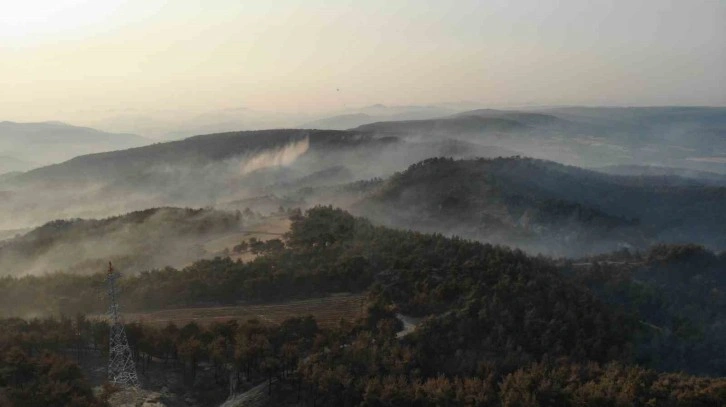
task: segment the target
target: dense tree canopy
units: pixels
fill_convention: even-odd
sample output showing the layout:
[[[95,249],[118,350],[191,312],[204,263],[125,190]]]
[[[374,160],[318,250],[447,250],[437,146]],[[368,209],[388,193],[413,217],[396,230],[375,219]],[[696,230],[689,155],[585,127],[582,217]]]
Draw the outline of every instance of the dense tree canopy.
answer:
[[[300,398],[316,405],[409,405],[556,406],[615,405],[720,406],[726,399],[724,380],[660,372],[686,370],[695,373],[721,375],[723,344],[717,333],[723,324],[723,258],[697,246],[658,246],[646,253],[618,252],[605,257],[562,262],[506,248],[438,235],[388,229],[331,207],[317,207],[304,213],[293,212],[291,230],[283,239],[247,242],[247,250],[254,250],[258,257],[246,263],[223,258],[200,261],[184,269],[153,270],[121,279],[125,310],[143,310],[202,304],[268,301],[348,291],[370,293],[367,316],[355,321],[342,321],[336,328],[320,329],[312,318],[296,318],[275,326],[254,321],[219,324],[154,327],[136,324],[128,325],[129,340],[142,369],[155,360],[170,360],[184,367],[185,379],[193,387],[200,363],[210,363],[220,387],[229,386],[229,372],[266,381],[280,403]],[[48,276],[0,279],[2,308],[20,314],[44,312],[72,314],[82,309],[104,309],[95,294],[103,285],[103,274],[83,277],[56,273]],[[10,319],[6,331],[22,333],[22,351],[33,356],[41,349],[64,350],[74,339],[55,333],[47,337],[42,331],[67,332],[68,322],[19,321]],[[88,342],[103,349],[102,328],[87,322],[78,323]],[[424,318],[414,332],[401,337],[399,315]]]

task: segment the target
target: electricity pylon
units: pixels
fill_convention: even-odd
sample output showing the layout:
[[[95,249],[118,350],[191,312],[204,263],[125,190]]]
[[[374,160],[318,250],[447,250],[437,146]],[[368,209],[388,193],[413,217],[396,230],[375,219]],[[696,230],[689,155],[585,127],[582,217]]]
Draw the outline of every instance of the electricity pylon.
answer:
[[[117,300],[118,294],[115,282],[121,275],[115,272],[110,261],[107,278],[107,287],[110,304],[108,313],[110,321],[109,352],[108,379],[110,383],[123,387],[128,387],[139,388],[139,382],[132,353],[130,349],[124,327],[120,319],[119,308]]]

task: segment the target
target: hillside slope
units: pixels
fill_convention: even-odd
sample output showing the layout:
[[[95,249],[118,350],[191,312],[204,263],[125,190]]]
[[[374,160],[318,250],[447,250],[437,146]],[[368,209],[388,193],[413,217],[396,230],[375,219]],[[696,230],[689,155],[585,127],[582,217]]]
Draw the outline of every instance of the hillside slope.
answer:
[[[638,315],[649,328],[640,351],[643,363],[665,370],[682,370],[718,376],[726,376],[726,323],[726,254],[711,252],[698,245],[664,245],[660,244],[641,252],[622,251],[568,262],[564,265],[565,272],[591,289],[600,299],[633,315]],[[650,335],[658,336],[657,340],[651,340]]]
[[[212,392],[226,394],[228,383],[210,379],[232,377],[241,370],[252,385],[265,380],[274,405],[407,405],[564,406],[607,405],[722,406],[726,384],[723,378],[696,377],[668,370],[723,375],[723,299],[709,302],[701,291],[714,282],[723,286],[723,278],[717,279],[724,259],[691,247],[654,248],[644,259],[653,272],[637,273],[621,291],[617,281],[623,274],[602,270],[583,271],[583,278],[563,272],[551,258],[526,256],[521,251],[453,238],[384,228],[330,207],[319,207],[292,216],[292,229],[283,240],[261,246],[261,255],[247,263],[218,258],[198,262],[182,270],[166,269],[124,276],[120,281],[124,311],[141,311],[157,308],[196,307],[191,313],[203,319],[180,326],[157,327],[137,323],[127,324],[132,349],[140,355],[141,376],[166,368],[170,359],[184,365],[201,367],[194,381],[185,382],[178,393]],[[17,315],[103,311],[104,306],[95,296],[105,274],[89,276],[58,274],[0,280],[0,309],[6,315]],[[79,342],[104,344],[95,333],[109,329],[99,322],[76,318],[27,322],[16,319],[2,320],[2,342],[18,349],[72,348]],[[298,302],[245,307],[259,318],[240,315],[241,321],[218,320],[208,307],[233,303],[315,296],[343,291],[365,293],[368,304],[352,303],[346,308],[361,318],[341,318],[345,309],[333,310],[319,298],[309,301],[338,315],[336,325],[305,316],[279,322],[265,319],[270,309],[295,315],[310,311]],[[672,324],[654,325],[685,306],[701,314],[694,326],[677,317]],[[397,313],[423,317],[416,330],[402,337],[395,335],[401,326]],[[672,279],[686,284],[669,284],[666,302],[650,295],[651,288]],[[612,299],[623,292],[635,307],[622,308]],[[699,338],[700,321],[714,329]],[[18,366],[18,351],[12,352],[8,366]],[[696,264],[710,269],[691,278]],[[627,261],[643,261],[618,252]],[[177,316],[186,316],[186,309],[177,309]],[[224,312],[241,309],[225,306]],[[198,362],[212,360],[208,366]]]
[[[352,132],[293,130],[266,130],[224,133],[197,136],[177,141],[162,143],[131,149],[80,156],[66,162],[30,171],[17,179],[21,182],[55,182],[60,181],[77,182],[85,178],[92,180],[117,178],[166,166],[200,166],[266,150],[284,147],[297,142],[309,140],[309,148],[330,148],[363,144],[372,138],[363,138]]]
[[[0,186],[0,192],[8,198],[0,201],[0,210],[10,216],[0,220],[0,229],[14,229],[35,226],[53,219],[75,217],[101,217],[159,206],[178,206],[201,207],[273,193],[265,189],[343,163],[354,171],[346,181],[353,181],[358,171],[380,172],[382,167],[369,167],[370,157],[375,156],[397,142],[392,138],[376,138],[352,132],[330,131],[272,130],[228,133],[198,136],[183,140],[124,150],[80,156],[66,162],[41,168],[6,178]]]
[[[628,176],[661,177],[670,179],[671,182],[681,182],[685,184],[699,184],[717,186],[726,186],[726,175],[712,172],[678,168],[658,166],[628,165],[616,165],[597,168],[593,168],[593,170],[613,175]]]
[[[108,261],[112,261],[129,272],[170,265],[182,266],[200,258],[206,254],[202,246],[204,242],[214,237],[237,231],[242,227],[244,220],[239,213],[199,209],[155,208],[99,220],[86,219],[57,220],[10,239],[0,242],[0,275],[15,275],[38,274],[62,270],[76,274],[94,273],[104,269]]]
[[[673,242],[698,242],[718,248],[726,247],[726,239],[721,231],[726,224],[726,217],[722,210],[726,205],[726,189],[701,185],[686,185],[658,177],[625,177],[608,175],[545,161],[522,158],[487,159],[471,160],[432,159],[421,162],[390,178],[373,193],[355,206],[355,211],[385,224],[421,230],[456,234],[466,237],[509,244],[546,253],[574,255],[623,247],[641,247],[658,240]]]
[[[0,209],[11,216],[0,220],[0,229],[15,229],[35,226],[56,218],[81,217],[101,217],[158,206],[179,206],[200,207],[225,205],[230,202],[241,202],[258,197],[277,195],[284,201],[299,201],[284,198],[304,186],[322,186],[387,176],[425,158],[443,155],[458,157],[493,157],[518,153],[507,149],[454,139],[417,141],[351,131],[281,129],[276,130],[236,132],[197,136],[182,140],[124,150],[80,156],[66,162],[37,169],[0,180],[0,191],[6,198],[0,202]],[[277,204],[262,211],[278,210]]]

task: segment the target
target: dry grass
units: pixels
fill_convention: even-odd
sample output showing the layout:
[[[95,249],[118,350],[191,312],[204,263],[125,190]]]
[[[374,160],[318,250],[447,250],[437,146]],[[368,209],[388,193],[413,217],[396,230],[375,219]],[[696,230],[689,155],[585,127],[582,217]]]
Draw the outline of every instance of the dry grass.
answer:
[[[270,216],[257,223],[247,226],[245,230],[214,238],[204,243],[203,247],[206,252],[212,255],[228,255],[233,260],[239,259],[246,262],[253,260],[256,256],[250,252],[240,253],[233,253],[232,248],[243,241],[249,241],[252,237],[262,241],[278,238],[281,238],[283,234],[289,231],[291,222],[287,217]]]
[[[124,319],[128,322],[139,322],[155,325],[165,325],[172,322],[178,325],[183,325],[192,322],[203,324],[233,320],[242,320],[257,319],[264,323],[277,324],[292,317],[314,316],[321,327],[329,327],[337,324],[340,319],[352,320],[363,315],[365,307],[365,297],[360,295],[339,294],[333,296],[281,303],[219,307],[205,307],[164,310],[141,313],[125,314]]]

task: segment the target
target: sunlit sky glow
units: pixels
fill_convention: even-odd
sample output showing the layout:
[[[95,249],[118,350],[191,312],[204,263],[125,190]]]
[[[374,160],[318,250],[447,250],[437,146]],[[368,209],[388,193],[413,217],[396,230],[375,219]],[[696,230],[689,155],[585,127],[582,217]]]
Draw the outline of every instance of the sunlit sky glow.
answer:
[[[343,106],[429,104],[467,100],[494,106],[533,104],[644,105],[726,105],[726,2],[719,0],[525,1],[479,0],[466,1],[388,0],[345,1],[135,0],[23,0],[3,2],[0,20],[0,120],[64,120],[87,121],[107,112],[175,110],[202,111],[243,107],[278,112],[316,112],[340,110]]]

